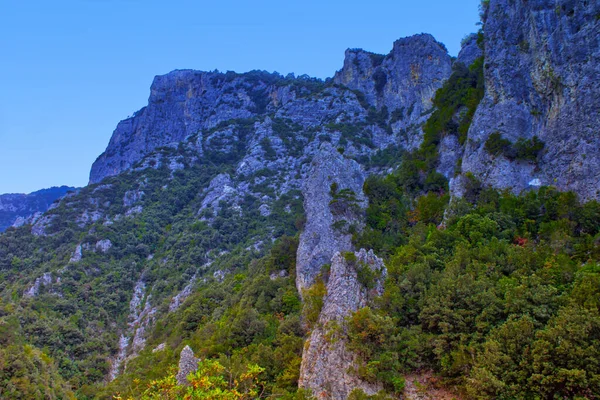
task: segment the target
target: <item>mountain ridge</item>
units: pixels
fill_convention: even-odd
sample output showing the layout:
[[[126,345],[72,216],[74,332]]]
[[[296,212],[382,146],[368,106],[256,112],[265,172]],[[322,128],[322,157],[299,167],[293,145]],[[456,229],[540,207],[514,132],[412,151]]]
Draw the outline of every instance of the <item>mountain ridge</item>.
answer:
[[[254,71],[245,74],[177,70],[153,79],[148,105],[118,125],[106,149],[92,165],[89,185],[65,197],[38,218],[0,235],[0,343],[15,343],[7,351],[0,347],[0,360],[19,357],[38,364],[41,372],[67,380],[81,398],[112,398],[116,392],[146,399],[196,390],[199,385],[186,386],[182,374],[170,374],[168,366],[193,364],[204,374],[207,365],[239,383],[248,375],[268,395],[285,399],[318,399],[380,399],[407,396],[426,379],[431,388],[448,388],[456,398],[593,397],[600,391],[598,281],[600,209],[596,137],[590,131],[600,126],[598,114],[578,115],[571,110],[592,108],[596,105],[599,39],[589,35],[600,29],[600,3],[560,1],[559,7],[544,0],[493,0],[482,2],[483,30],[466,38],[456,61],[431,35],[421,34],[397,40],[387,56],[349,48],[342,67],[329,81]],[[1,368],[0,373],[15,387],[20,375]],[[254,392],[254,386],[237,387],[231,383],[218,389]],[[583,40],[582,48],[567,49],[574,37]],[[40,365],[41,348],[53,357]],[[549,43],[566,57],[546,52]],[[40,375],[28,366],[32,382]]]

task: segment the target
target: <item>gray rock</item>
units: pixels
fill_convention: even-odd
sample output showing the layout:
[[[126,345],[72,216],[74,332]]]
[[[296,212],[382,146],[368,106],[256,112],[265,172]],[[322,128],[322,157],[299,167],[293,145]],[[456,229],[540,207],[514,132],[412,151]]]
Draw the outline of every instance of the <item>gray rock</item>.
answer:
[[[206,189],[206,193],[202,202],[199,212],[209,207],[213,208],[212,209],[215,216],[220,208],[219,204],[221,201],[225,201],[232,197],[237,193],[233,182],[229,174],[220,174],[211,180],[208,188]]]
[[[141,200],[145,194],[144,191],[138,190],[132,190],[126,192],[123,199],[123,203],[126,208],[130,207]]]
[[[135,214],[139,214],[143,211],[143,207],[140,205],[136,205],[138,206],[135,206],[126,211],[125,216],[130,217],[130,216],[134,216]],[[117,221],[117,220],[116,216],[114,220]]]
[[[152,350],[152,353],[156,353],[162,351],[166,348],[166,343],[163,342],[157,346]]]
[[[459,158],[462,157],[463,148],[460,144],[458,138],[454,135],[447,135],[440,140],[439,155],[439,164],[436,170],[448,179],[452,178],[454,176]]]
[[[35,236],[47,236],[46,228],[47,230],[47,228],[52,222],[56,217],[56,215],[52,214],[50,215],[44,215],[38,219],[36,221],[33,225],[31,229],[32,234]]]
[[[372,250],[368,252],[362,249],[358,252],[354,253],[357,260],[355,265],[351,265],[338,251],[331,260],[330,278],[327,287],[327,292],[317,326],[312,332],[305,346],[300,371],[299,386],[311,390],[317,399],[329,399],[342,400],[347,399],[351,391],[356,388],[362,389],[366,393],[372,395],[383,389],[380,384],[372,384],[362,381],[352,370],[356,369],[358,362],[356,355],[346,348],[345,332],[347,328],[345,318],[352,313],[367,305],[369,300],[383,293],[383,282],[387,273],[382,260],[374,255]],[[379,277],[374,288],[370,291],[359,282],[356,269],[366,267],[377,273]]]
[[[477,34],[474,33],[469,35],[463,40],[461,48],[456,61],[462,63],[468,67],[477,59],[483,56],[483,52],[477,43]]]
[[[281,271],[274,272],[270,274],[270,280],[274,281],[278,279],[287,277],[289,275],[287,271],[285,270],[279,270]]]
[[[38,296],[40,291],[41,287],[47,287],[53,284],[53,280],[51,272],[46,272],[40,277],[35,280],[32,286],[25,290],[23,294],[23,298],[30,298]],[[61,281],[57,279],[56,282],[58,283]]]
[[[394,44],[392,51],[386,56],[371,53],[358,49],[347,49],[343,68],[334,75],[334,82],[362,92],[369,104],[380,108],[385,105],[390,113],[397,110],[400,120],[393,126],[396,133],[413,125],[419,125],[428,118],[424,114],[432,108],[431,100],[436,92],[451,74],[451,59],[444,45],[436,41],[431,35],[421,34],[397,40]]]
[[[102,219],[104,215],[101,211],[97,210],[89,211],[91,210],[85,210],[83,213],[76,218],[76,222],[78,226],[82,228],[87,225],[96,222],[101,219]]]
[[[105,253],[112,248],[113,244],[112,243],[109,239],[105,239],[98,241],[95,245],[95,249],[103,253]]]
[[[472,173],[486,185],[498,188],[508,188],[516,193],[536,187],[529,182],[555,186],[560,190],[574,190],[584,199],[599,199],[600,195],[600,138],[597,131],[600,124],[600,27],[597,18],[600,13],[600,3],[596,1],[588,2],[532,0],[491,0],[485,23],[485,77],[486,93],[478,108],[469,131],[462,162],[463,171]],[[538,136],[546,144],[536,163],[520,161],[513,162],[501,156],[490,156],[485,149],[485,141],[493,132],[498,132],[505,138],[515,142],[521,138],[528,139]],[[464,190],[460,185],[462,179],[456,179],[452,186],[453,194],[458,195]]]
[[[204,72],[188,70],[177,70],[168,74],[155,77],[151,90],[148,105],[137,112],[131,117],[119,123],[106,150],[94,163],[90,175],[90,183],[100,182],[104,177],[115,175],[130,168],[138,161],[159,147],[179,142],[203,130],[212,128],[224,121],[240,118],[248,118],[256,115],[256,111],[262,111],[250,95],[256,93],[264,92],[264,98],[268,98],[272,88],[266,83],[274,79],[284,79],[280,76],[261,72],[254,72],[252,76],[259,79],[245,79],[249,74],[224,74],[216,72]]]
[[[176,378],[179,385],[190,385],[186,378],[189,374],[197,371],[199,359],[195,357],[194,353],[188,344],[182,350],[180,354],[180,359],[178,369],[178,373],[176,374]]]
[[[270,215],[271,213],[270,206],[267,204],[263,204],[259,207],[259,211],[261,215],[261,216],[266,217]]]
[[[33,225],[42,217],[43,213],[41,212],[35,212],[35,213],[29,216],[25,217],[20,216],[16,218],[16,219],[12,226],[16,228],[20,227],[24,225]]]
[[[181,305],[189,296],[192,292],[197,277],[195,273],[189,283],[184,287],[182,291],[172,298],[169,305],[169,312],[173,312],[177,310]]]
[[[54,187],[33,192],[29,194],[0,194],[0,233],[10,227],[19,227],[28,224],[34,224],[39,217],[46,211],[57,206],[59,200],[65,196],[70,191],[76,191],[79,189],[72,187],[63,186],[59,187]]]
[[[362,217],[351,210],[347,210],[340,214],[334,216],[330,204],[332,200],[331,187],[334,183],[338,185],[338,190],[348,189],[352,191],[356,198],[355,207],[358,214],[366,207],[367,202],[362,190],[365,177],[360,165],[355,160],[347,159],[328,143],[324,143],[319,152],[314,158],[303,188],[304,206],[306,217],[305,229],[300,236],[299,246],[297,251],[296,282],[299,293],[313,284],[323,265],[329,263],[334,253],[338,251],[348,251],[352,250],[351,235],[334,228],[333,223],[344,220],[349,224],[362,224]]]
[[[80,244],[78,244],[75,249],[69,261],[69,262],[74,263],[75,263],[79,262],[82,258],[82,245]]]

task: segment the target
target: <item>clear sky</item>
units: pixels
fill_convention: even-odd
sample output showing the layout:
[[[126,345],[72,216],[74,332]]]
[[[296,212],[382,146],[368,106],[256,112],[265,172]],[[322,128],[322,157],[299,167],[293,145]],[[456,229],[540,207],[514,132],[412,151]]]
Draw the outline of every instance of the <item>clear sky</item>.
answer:
[[[250,1],[206,0],[0,0],[0,193],[26,192],[57,185],[81,186],[86,185],[91,164],[104,150],[117,123],[145,105],[153,77],[177,69],[219,70],[243,72],[256,69],[329,78],[341,67],[345,48],[362,48],[373,52],[388,53],[395,39],[423,32],[430,33],[446,45],[451,55],[457,55],[461,38],[477,29],[479,0],[409,0],[344,0],[256,0]]]

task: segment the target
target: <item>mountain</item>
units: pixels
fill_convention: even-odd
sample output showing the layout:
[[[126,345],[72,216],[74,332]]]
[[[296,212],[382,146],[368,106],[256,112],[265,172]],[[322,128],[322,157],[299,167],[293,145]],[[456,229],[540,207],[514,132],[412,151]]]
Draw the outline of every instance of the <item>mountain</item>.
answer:
[[[19,227],[36,214],[40,215],[47,210],[56,201],[71,191],[76,191],[77,189],[72,187],[62,186],[44,189],[28,194],[6,194],[0,195],[0,232],[2,232],[14,224]]]
[[[600,29],[598,18],[600,7],[596,2],[564,1],[552,3],[546,1],[516,2],[507,0],[484,3],[485,33],[483,43],[485,50],[484,72],[486,93],[470,127],[462,159],[462,171],[474,173],[485,184],[500,188],[510,188],[516,192],[540,185],[553,185],[562,190],[573,190],[585,199],[599,199],[600,165],[599,155],[600,139],[597,133],[600,83]],[[459,196],[464,179],[458,179],[452,190]]]
[[[431,35],[421,34],[397,40],[386,56],[350,48],[340,69],[328,80],[258,71],[244,73],[179,70],[154,78],[147,106],[118,124],[106,149],[92,165],[89,185],[63,198],[42,215],[0,235],[0,384],[3,398],[200,398],[364,399],[411,398],[598,398],[600,377],[600,217],[597,132],[599,6],[596,2],[493,0],[482,2],[482,30],[465,38],[456,60]]]

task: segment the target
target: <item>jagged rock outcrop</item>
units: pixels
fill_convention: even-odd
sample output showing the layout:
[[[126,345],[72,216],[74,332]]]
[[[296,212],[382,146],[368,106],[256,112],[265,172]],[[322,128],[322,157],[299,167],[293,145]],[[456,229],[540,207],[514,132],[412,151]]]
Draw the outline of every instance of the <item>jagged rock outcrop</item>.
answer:
[[[307,341],[303,355],[300,373],[299,386],[311,390],[314,396],[319,399],[332,399],[339,400],[346,399],[351,391],[356,388],[361,388],[366,394],[374,394],[383,388],[379,385],[371,384],[363,381],[350,371],[356,367],[357,361],[355,354],[347,349],[345,335],[346,325],[345,318],[355,311],[367,305],[369,300],[382,294],[383,290],[382,284],[387,272],[382,260],[374,255],[372,250],[368,252],[363,249],[353,254],[353,259],[345,256],[339,252],[335,253],[331,260],[331,268],[327,291],[317,325]],[[359,281],[357,273],[358,268],[370,268],[378,277],[374,287],[369,290]]]
[[[130,359],[135,358],[144,347],[146,342],[146,328],[152,324],[157,309],[151,305],[151,295],[147,293],[146,285],[142,276],[136,283],[129,305],[128,325],[126,329],[121,333],[119,341],[119,349],[116,355],[111,361],[111,367],[109,371],[109,380],[112,381],[118,376],[122,369],[126,368],[126,364]]]
[[[24,291],[23,296],[25,298],[30,298],[35,297],[39,295],[41,290],[44,289],[52,293],[52,292],[57,293],[50,288],[54,284],[59,284],[61,280],[60,277],[53,277],[52,273],[46,272],[40,277],[35,279],[34,283],[30,287]]]
[[[228,75],[215,72],[205,72],[186,70],[178,70],[162,76],[157,76],[152,83],[148,106],[141,109],[128,119],[121,121],[114,132],[106,151],[94,162],[90,174],[90,183],[95,183],[107,176],[115,175],[130,168],[138,161],[159,147],[179,143],[189,136],[196,134],[203,129],[209,129],[224,121],[239,118],[248,118],[254,116],[263,106],[263,102],[267,97],[266,91],[267,85],[261,80],[246,80],[236,74]],[[200,146],[197,151],[202,151]]]
[[[334,253],[340,251],[348,251],[352,250],[351,235],[342,228],[337,228],[333,225],[339,221],[344,222],[349,225],[362,223],[360,214],[366,206],[366,199],[362,190],[365,176],[360,166],[356,161],[346,158],[329,144],[325,142],[311,163],[311,169],[307,176],[303,187],[304,203],[306,218],[306,225],[301,235],[297,253],[296,276],[296,282],[299,293],[314,283],[314,279],[321,271],[322,266],[329,263]],[[340,204],[342,209],[337,210],[332,202],[336,195],[346,189],[353,198],[345,204]]]
[[[467,67],[471,65],[474,61],[483,56],[483,51],[481,47],[478,42],[478,34],[472,33],[463,39],[461,46],[461,49],[455,62],[463,63]]]
[[[514,193],[541,185],[554,185],[560,190],[574,190],[584,199],[600,199],[600,136],[597,131],[600,124],[600,30],[600,3],[596,1],[491,0],[485,14],[485,95],[478,108],[470,128],[462,159],[462,171],[471,173],[484,184],[499,188],[510,188]],[[499,133],[501,137],[515,143],[520,139],[530,140],[536,135],[545,145],[535,160],[510,159],[501,154],[490,155],[484,146],[493,133]],[[459,196],[463,195],[465,178],[461,176],[451,182],[452,192]]]
[[[290,142],[299,142],[294,147],[301,150],[300,143],[314,138],[315,127],[326,131],[328,126],[350,124],[357,126],[366,125],[363,135],[370,136],[376,150],[392,145],[403,147],[415,147],[421,142],[420,125],[426,118],[426,112],[431,110],[431,99],[435,92],[450,75],[451,59],[444,46],[428,35],[418,35],[398,40],[390,53],[386,56],[348,49],[343,69],[337,73],[332,81],[349,88],[339,87],[306,77],[289,77],[258,71],[242,74],[177,70],[165,75],[156,77],[152,85],[148,105],[118,125],[105,152],[94,162],[90,175],[90,183],[96,183],[107,177],[132,168],[139,162],[138,168],[157,167],[165,163],[176,169],[185,165],[174,157],[165,161],[150,155],[161,147],[175,148],[187,138],[194,138],[185,145],[196,153],[196,157],[207,157],[214,151],[229,153],[237,150],[240,144],[246,143],[245,156],[236,172],[247,175],[265,168],[274,169],[299,160],[299,153],[290,158]],[[393,119],[391,134],[369,118],[368,105],[380,108],[386,105],[387,115],[380,116],[386,120]],[[252,120],[254,124],[241,131],[228,123],[235,120]],[[354,152],[369,152],[368,148],[355,147]],[[296,139],[290,140],[290,127],[296,134]],[[316,148],[308,146],[305,150],[315,152]],[[281,125],[282,121],[290,121],[289,125]]]
[[[334,82],[364,93],[366,99],[370,104],[379,108],[385,106],[391,114],[395,112],[393,128],[397,131],[409,128],[413,126],[417,127],[426,120],[428,113],[432,107],[431,100],[436,92],[450,75],[452,61],[444,45],[438,42],[430,34],[421,34],[397,40],[394,44],[392,51],[386,56],[368,52],[358,49],[347,49],[343,68],[334,75]],[[414,143],[415,148],[420,143]]]
[[[198,366],[199,359],[195,357],[193,350],[187,344],[182,350],[180,354],[180,359],[178,367],[178,372],[176,375],[177,382],[181,385],[188,385],[189,383],[186,378],[189,374],[197,370]]]
[[[44,189],[28,194],[4,194],[0,195],[0,233],[12,226],[17,227],[27,224],[33,224],[41,217],[42,213],[49,209],[55,201],[63,197],[70,191],[77,191],[75,187],[61,186]]]

